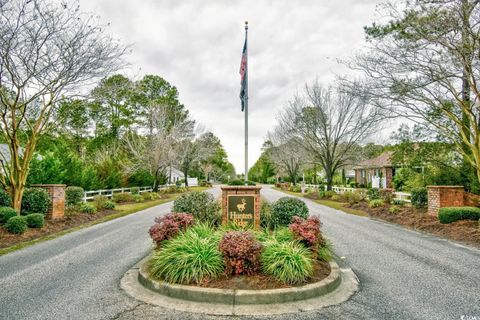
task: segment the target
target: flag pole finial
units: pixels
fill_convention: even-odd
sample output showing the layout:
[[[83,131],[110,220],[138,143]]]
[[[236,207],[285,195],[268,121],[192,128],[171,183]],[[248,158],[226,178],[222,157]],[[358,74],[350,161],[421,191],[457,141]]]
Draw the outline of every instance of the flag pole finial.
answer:
[[[245,21],[245,30],[248,30],[248,21]]]

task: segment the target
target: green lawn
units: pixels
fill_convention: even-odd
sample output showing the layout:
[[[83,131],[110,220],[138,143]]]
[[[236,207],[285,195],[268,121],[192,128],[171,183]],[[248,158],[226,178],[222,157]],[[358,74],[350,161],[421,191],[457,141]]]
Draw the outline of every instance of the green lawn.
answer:
[[[38,243],[56,238],[63,235],[88,227],[101,223],[116,219],[152,207],[171,201],[175,200],[181,193],[168,194],[168,198],[139,203],[121,204],[116,206],[117,212],[94,221],[75,227],[32,240],[19,243],[9,247],[0,249],[0,256]],[[207,187],[189,187],[190,191],[204,191],[211,188]]]

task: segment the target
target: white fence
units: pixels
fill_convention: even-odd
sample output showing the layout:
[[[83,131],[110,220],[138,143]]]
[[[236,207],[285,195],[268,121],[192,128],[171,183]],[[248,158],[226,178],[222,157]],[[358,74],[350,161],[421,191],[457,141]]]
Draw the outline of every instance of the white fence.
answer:
[[[132,188],[118,188],[116,189],[106,189],[89,191],[85,191],[83,201],[93,200],[94,197],[98,195],[102,195],[107,197],[110,198],[116,193],[131,193]],[[138,187],[139,193],[150,192],[154,191],[153,190],[151,186],[147,186],[145,187]],[[173,184],[168,184],[170,185],[165,185],[159,186],[159,190],[167,188],[171,186],[176,186]],[[137,188],[137,187],[133,187],[133,188]]]
[[[349,192],[366,193],[367,189],[354,188],[348,187],[332,186],[332,191],[333,191],[339,194],[344,194],[345,192]],[[399,200],[410,203],[411,201],[411,195],[410,193],[402,192],[393,192],[393,198],[397,200]],[[319,189],[319,185],[307,184],[306,183],[305,188],[308,188]],[[326,191],[326,187],[325,185],[325,189]]]

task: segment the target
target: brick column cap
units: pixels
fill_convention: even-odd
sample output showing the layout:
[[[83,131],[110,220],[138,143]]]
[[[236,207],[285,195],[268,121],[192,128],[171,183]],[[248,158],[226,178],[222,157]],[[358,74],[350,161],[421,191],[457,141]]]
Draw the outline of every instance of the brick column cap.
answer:
[[[263,188],[260,186],[223,186],[222,185],[221,190],[254,190],[258,191]]]

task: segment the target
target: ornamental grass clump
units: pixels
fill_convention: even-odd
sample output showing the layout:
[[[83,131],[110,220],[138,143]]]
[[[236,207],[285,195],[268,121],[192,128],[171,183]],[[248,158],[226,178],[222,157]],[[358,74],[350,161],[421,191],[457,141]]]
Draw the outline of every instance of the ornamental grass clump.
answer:
[[[313,262],[314,262],[311,251],[300,243],[296,241],[291,241],[289,242],[272,242],[268,244],[261,255],[261,262],[263,272],[272,276],[276,279],[287,284],[296,284],[304,282],[313,275]]]
[[[236,275],[244,274],[251,275],[257,272],[260,268],[260,254],[263,248],[262,244],[256,240],[254,236],[251,232],[237,231],[231,231],[225,233],[220,241],[219,248],[223,255],[226,267],[225,271],[227,274]]]
[[[170,283],[187,284],[196,283],[196,284],[216,278],[224,272],[225,267],[223,258],[218,246],[219,244],[216,237],[203,237],[189,229],[186,232],[179,234],[176,238],[166,241],[150,260],[150,272],[152,276],[161,279]],[[211,233],[216,232],[211,228]]]
[[[149,230],[149,234],[153,241],[159,246],[161,242],[171,239],[176,236],[181,232],[186,230],[189,226],[193,225],[194,221],[192,215],[184,213],[170,213],[164,216],[155,218],[155,224],[151,226]]]

